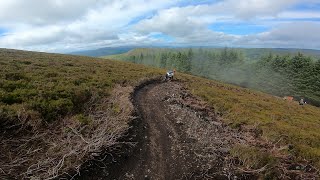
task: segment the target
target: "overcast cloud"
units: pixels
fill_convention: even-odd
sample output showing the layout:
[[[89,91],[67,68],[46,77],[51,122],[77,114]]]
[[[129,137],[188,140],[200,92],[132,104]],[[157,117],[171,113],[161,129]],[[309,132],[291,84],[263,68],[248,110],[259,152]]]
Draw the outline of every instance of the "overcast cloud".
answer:
[[[222,0],[203,1],[191,0],[73,0],[11,0],[9,1],[0,1],[0,47],[52,52],[64,52],[113,46],[137,45],[142,46],[219,46],[242,47],[276,47],[309,48],[320,49],[320,3],[316,0]]]

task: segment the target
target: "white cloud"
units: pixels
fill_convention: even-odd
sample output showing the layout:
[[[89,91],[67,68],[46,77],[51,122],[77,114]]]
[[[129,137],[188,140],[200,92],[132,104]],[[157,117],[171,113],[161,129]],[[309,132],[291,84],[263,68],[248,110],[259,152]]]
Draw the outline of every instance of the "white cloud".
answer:
[[[87,10],[97,5],[96,4],[95,1],[89,0],[36,0],[27,0],[29,1],[21,0],[10,0],[8,1],[4,0],[0,2],[0,20],[3,24],[7,24],[11,25],[14,23],[18,23],[38,25],[48,24],[55,23],[59,23],[62,21],[71,21],[80,17],[86,14]]]
[[[291,18],[298,19],[305,19],[316,18],[320,18],[320,12],[318,11],[286,11],[281,13],[276,17],[280,18],[293,19]]]
[[[216,8],[217,9],[226,9],[229,13],[234,14],[235,17],[242,18],[250,19],[253,18],[260,16],[275,16],[282,11],[295,5],[300,2],[298,1],[300,0],[246,0],[242,1],[234,0],[228,0],[219,4]]]
[[[280,47],[303,48],[311,48],[320,49],[320,45],[318,42],[320,41],[320,37],[317,32],[320,32],[320,23],[312,22],[294,22],[290,23],[285,23],[278,26],[268,32],[266,32],[254,35],[244,36],[234,43],[237,45],[245,45],[253,47]]]
[[[315,0],[245,0],[241,1],[235,0],[214,1],[210,3],[198,5],[178,6],[183,0],[80,0],[31,0],[27,1],[21,0],[12,0],[8,1],[0,1],[0,29],[4,28],[10,31],[0,37],[0,47],[47,51],[63,51],[90,48],[97,48],[105,46],[162,44],[167,45],[210,45],[233,46],[282,46],[289,47],[294,46],[320,48],[320,43],[311,40],[317,39],[316,34],[319,29],[319,24],[315,22],[308,22],[304,19],[320,18],[320,14],[316,11],[298,10],[291,9],[301,3],[310,4],[319,3]],[[268,26],[271,31],[252,35],[234,35],[216,31],[207,27],[215,23],[226,23],[237,24],[235,22]],[[166,44],[164,39],[152,37],[153,33],[162,33],[172,38],[171,44]],[[291,20],[296,18],[302,21]]]
[[[70,19],[75,18],[70,22],[66,23],[65,19],[59,19],[60,15],[50,19],[49,14],[57,14],[64,9],[74,10],[72,4],[65,3],[65,5],[62,0],[51,0],[51,3],[60,3],[61,9],[50,12],[43,17],[41,16],[43,12],[39,10],[34,14],[32,14],[30,9],[5,21],[9,21],[11,20],[17,24],[13,26],[12,30],[5,36],[0,37],[0,47],[28,49],[32,48],[35,50],[42,50],[49,46],[56,46],[56,48],[49,48],[52,50],[59,50],[64,43],[71,49],[86,45],[88,46],[92,46],[105,43],[107,46],[111,42],[118,39],[118,34],[124,33],[125,29],[124,28],[132,19],[143,15],[149,12],[166,7],[176,1],[164,0],[157,0],[153,1],[147,0],[138,0],[134,1],[128,0],[121,0],[105,1],[99,3],[100,6],[92,9],[84,10],[85,8],[76,12],[70,14]],[[27,23],[28,19],[20,23],[20,16],[26,15],[30,15],[31,22]],[[15,3],[7,3],[7,7],[22,6],[26,6],[25,3]],[[33,19],[39,15],[43,21],[49,23],[38,25],[40,21],[34,22]],[[3,18],[10,13],[6,12],[2,12],[0,19]],[[42,6],[46,6],[49,4],[41,3],[38,8],[42,8]],[[54,23],[50,23],[51,20],[58,21]],[[77,17],[73,15],[83,14]],[[43,2],[41,1],[33,0],[35,2]],[[140,5],[144,3],[144,7]]]
[[[204,5],[181,7],[176,7],[159,11],[157,14],[150,19],[143,20],[135,26],[138,31],[144,33],[156,32],[160,32],[175,36],[184,36],[188,34],[207,29],[207,26],[212,23],[222,21],[229,21],[240,20],[244,18],[253,18],[257,16],[269,14],[267,15],[276,15],[283,8],[296,3],[297,0],[290,0],[282,1],[282,3],[275,3],[279,1],[271,0],[267,1],[259,0],[235,1],[237,0],[227,0],[218,3],[214,3],[209,5]]]
[[[302,1],[295,0],[248,0],[244,1],[232,0],[228,0],[208,5],[204,5],[181,7],[176,7],[159,11],[156,15],[149,19],[142,20],[135,27],[138,32],[145,34],[156,32],[160,32],[176,38],[175,44],[190,44],[215,45],[238,46],[257,46],[284,47],[307,47],[320,48],[320,43],[315,43],[311,40],[316,38],[319,24],[315,23],[302,21],[293,23],[284,23],[276,19],[284,18],[288,18],[290,22],[290,18],[318,18],[319,13],[300,11],[286,11]],[[220,22],[248,22],[252,23],[269,25],[272,30],[261,34],[246,36],[237,36],[214,31],[208,29],[208,25]]]
[[[318,42],[320,41],[320,37],[318,33],[319,31],[320,33],[320,23],[310,22],[292,22],[294,23],[289,23],[283,24],[269,32],[263,33],[259,35],[259,39],[265,41],[280,41],[284,42],[288,44],[297,45],[301,45],[305,43],[308,43],[313,44],[314,42]]]

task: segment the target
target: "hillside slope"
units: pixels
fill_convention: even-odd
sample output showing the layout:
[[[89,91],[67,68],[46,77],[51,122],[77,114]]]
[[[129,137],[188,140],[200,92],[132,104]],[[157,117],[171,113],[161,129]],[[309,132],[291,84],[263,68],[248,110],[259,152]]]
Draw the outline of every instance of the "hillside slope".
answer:
[[[0,158],[0,179],[7,176],[20,179],[25,178],[46,178],[59,176],[70,170],[78,171],[80,167],[85,161],[93,158],[102,151],[116,144],[117,139],[123,135],[127,130],[133,108],[129,98],[133,86],[143,79],[161,74],[160,70],[145,67],[141,65],[76,56],[30,52],[1,49],[0,54],[0,147],[1,151]]]
[[[67,54],[76,55],[89,56],[94,57],[98,57],[107,55],[111,55],[116,54],[125,53],[135,48],[133,47],[105,47],[107,48],[103,48],[91,50],[87,50],[72,52],[71,52]]]
[[[39,177],[43,178],[57,177],[66,172],[75,173],[81,169],[81,165],[87,161],[99,157],[100,153],[118,150],[119,141],[128,130],[134,109],[131,98],[135,86],[140,85],[143,79],[147,79],[164,74],[164,70],[123,62],[84,57],[0,49],[0,134],[2,154],[0,156],[0,177],[33,178]],[[320,112],[319,108],[307,105],[299,106],[297,102],[288,102],[273,96],[227,84],[181,73],[177,73],[178,80],[170,86],[163,84],[146,99],[148,103],[153,102],[153,96],[166,97],[161,95],[167,93],[171,96],[176,94],[179,99],[187,93],[205,102],[210,109],[204,108],[209,113],[214,114],[225,127],[241,134],[248,134],[247,143],[230,143],[230,150],[226,151],[231,156],[236,159],[238,170],[269,177],[271,171],[277,177],[290,174],[316,176],[317,172],[313,166],[320,168]],[[190,136],[197,137],[207,137],[206,132],[213,127],[207,123],[199,127],[201,131],[193,129]],[[195,122],[192,117],[188,121],[181,119],[177,124],[184,123],[188,125]],[[214,139],[205,139],[204,145],[215,145]],[[198,103],[186,102],[185,107],[198,107]],[[204,151],[210,154],[215,153],[214,148]],[[141,110],[150,113],[146,108]],[[184,88],[176,88],[177,84]],[[148,106],[155,109],[161,107]],[[173,104],[178,99],[172,99]],[[174,120],[179,117],[168,118]],[[101,161],[105,158],[100,156]]]
[[[263,139],[279,145],[280,144],[286,146],[290,145],[290,149],[287,153],[300,156],[303,159],[312,160],[320,169],[320,130],[320,108],[308,105],[300,106],[297,101],[290,102],[274,96],[251,90],[204,79],[191,76],[185,76],[189,89],[196,95],[208,102],[223,118],[225,122],[234,127],[239,128],[239,130],[247,129],[254,132]]]

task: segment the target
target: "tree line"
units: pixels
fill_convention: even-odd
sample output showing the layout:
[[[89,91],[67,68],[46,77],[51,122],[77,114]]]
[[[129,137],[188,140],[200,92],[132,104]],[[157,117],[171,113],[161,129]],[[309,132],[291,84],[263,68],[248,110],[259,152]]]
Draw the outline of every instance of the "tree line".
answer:
[[[305,55],[301,53],[282,55],[272,53],[261,55],[258,59],[247,56],[244,51],[239,49],[225,48],[219,49],[191,48],[189,49],[151,49],[135,50],[130,55],[122,56],[122,60],[168,69],[175,69],[180,72],[188,73],[208,78],[222,81],[258,90],[279,96],[292,96],[296,99],[304,98],[307,102],[320,107],[320,60]]]

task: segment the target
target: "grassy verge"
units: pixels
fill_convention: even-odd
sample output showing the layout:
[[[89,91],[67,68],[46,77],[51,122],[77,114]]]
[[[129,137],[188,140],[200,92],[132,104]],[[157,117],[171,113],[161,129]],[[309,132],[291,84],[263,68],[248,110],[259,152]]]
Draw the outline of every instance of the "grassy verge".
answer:
[[[308,105],[301,106],[296,102],[289,102],[274,96],[242,88],[188,75],[184,75],[180,75],[185,80],[191,92],[209,103],[223,118],[225,122],[236,128],[243,129],[247,126],[248,127],[254,128],[261,138],[267,141],[283,145],[289,145],[290,147],[287,152],[302,159],[306,159],[314,163],[320,169],[320,109],[316,107]],[[244,150],[245,153],[250,151]]]

